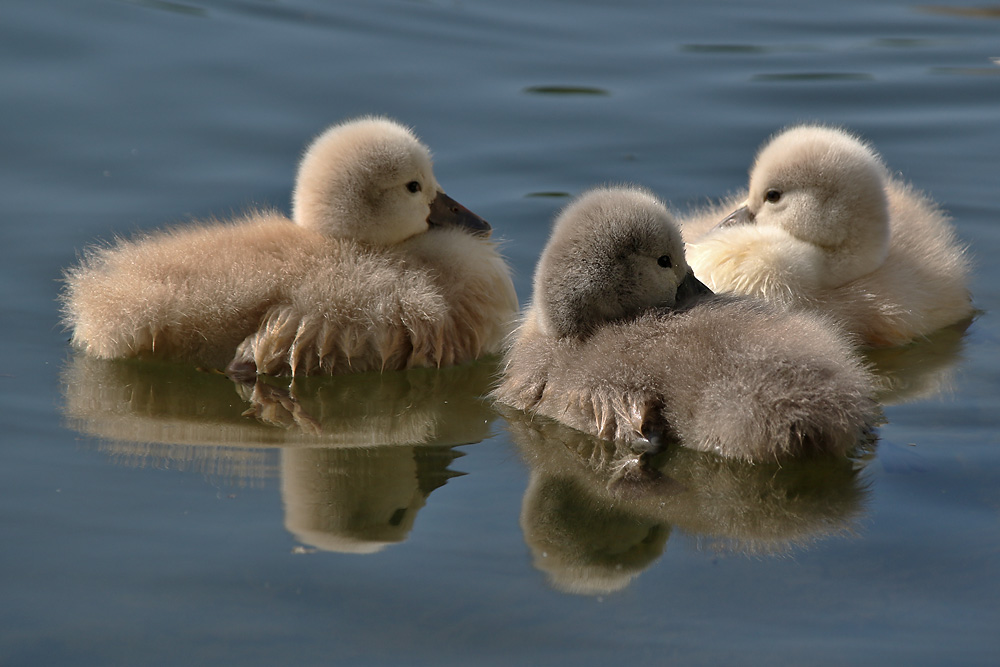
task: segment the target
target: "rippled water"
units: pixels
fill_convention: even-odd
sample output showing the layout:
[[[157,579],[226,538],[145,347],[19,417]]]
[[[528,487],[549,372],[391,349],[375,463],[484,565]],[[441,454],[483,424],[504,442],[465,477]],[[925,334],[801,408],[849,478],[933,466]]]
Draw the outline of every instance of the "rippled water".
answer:
[[[0,478],[0,664],[513,664],[845,664],[991,664],[999,653],[1000,593],[1000,358],[997,157],[1000,153],[1000,13],[994,5],[758,2],[526,2],[110,1],[44,1],[6,6],[0,28],[2,248],[0,283],[4,306]],[[331,122],[362,113],[387,113],[411,125],[435,151],[437,175],[449,193],[491,221],[506,245],[523,303],[554,212],[590,184],[635,180],[684,209],[739,189],[759,142],[785,124],[807,119],[847,125],[873,141],[891,167],[946,206],[976,261],[973,292],[981,313],[967,330],[947,330],[912,348],[878,353],[873,360],[895,382],[873,452],[855,462],[747,467],[684,452],[668,463],[670,483],[650,489],[608,484],[592,463],[600,449],[571,431],[498,413],[482,399],[494,366],[295,382],[292,401],[246,417],[255,399],[220,376],[155,364],[100,363],[70,355],[55,300],[60,273],[92,241],[265,204],[286,209],[297,157],[307,141]],[[289,384],[274,382],[274,396],[286,398]]]

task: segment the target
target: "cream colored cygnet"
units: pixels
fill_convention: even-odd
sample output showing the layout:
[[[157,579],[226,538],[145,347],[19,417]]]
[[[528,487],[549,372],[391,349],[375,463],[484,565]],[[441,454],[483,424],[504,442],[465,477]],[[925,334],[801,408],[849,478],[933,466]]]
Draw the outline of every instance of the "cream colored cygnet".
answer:
[[[868,432],[876,417],[873,381],[837,328],[819,315],[784,310],[757,299],[710,296],[686,263],[679,230],[663,204],[648,192],[634,188],[606,188],[590,191],[568,206],[559,216],[535,274],[534,297],[505,360],[504,378],[493,396],[503,404],[552,418],[600,438],[630,443],[636,449],[659,446],[675,439],[687,447],[743,460],[773,460],[810,451],[848,452]]]
[[[968,261],[947,218],[930,199],[890,175],[873,148],[841,129],[807,125],[794,127],[776,135],[760,150],[750,174],[748,193],[737,210],[721,220],[720,207],[682,220],[688,258],[697,275],[715,291],[760,296],[770,301],[829,314],[867,346],[900,345],[972,316],[973,310],[967,285]]]
[[[489,224],[444,194],[434,175],[429,150],[406,128],[387,118],[367,117],[334,125],[315,139],[300,162],[290,219],[274,211],[255,212],[231,222],[206,222],[155,233],[90,251],[80,265],[67,271],[63,313],[75,346],[98,358],[157,357],[228,369],[237,376],[252,377],[254,373],[285,375],[326,374],[456,364],[499,351],[519,309],[508,267],[489,238]]]

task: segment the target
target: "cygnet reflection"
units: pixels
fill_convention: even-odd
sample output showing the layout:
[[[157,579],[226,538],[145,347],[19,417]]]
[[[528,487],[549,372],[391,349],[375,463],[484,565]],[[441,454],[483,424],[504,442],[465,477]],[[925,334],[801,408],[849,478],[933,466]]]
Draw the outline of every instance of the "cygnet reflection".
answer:
[[[222,375],[200,372],[179,364],[102,360],[75,354],[63,371],[64,413],[69,427],[98,439],[115,462],[135,466],[156,465],[190,469],[243,486],[280,475],[286,527],[302,544],[324,550],[368,554],[406,539],[430,493],[458,474],[448,467],[461,454],[453,446],[476,443],[489,436],[496,414],[483,399],[496,368],[495,360],[447,368],[309,378],[241,386]]]
[[[850,534],[863,511],[868,491],[857,461],[839,457],[819,457],[773,464],[750,464],[676,446],[642,467],[635,466],[628,448],[594,438],[546,418],[503,409],[510,433],[532,471],[522,504],[521,525],[536,568],[544,572],[553,587],[564,592],[595,595],[622,590],[664,553],[668,539],[675,529],[696,539],[700,544],[714,550],[757,555],[783,554],[827,537]]]
[[[479,441],[490,434],[489,424],[496,414],[480,397],[488,391],[496,366],[495,359],[440,369],[417,369],[383,374],[367,373],[331,378],[299,378],[291,381],[273,378],[248,385],[233,382],[223,375],[198,371],[181,364],[127,360],[102,360],[78,354],[72,356],[63,371],[64,414],[71,429],[111,441],[249,447],[288,445],[327,447],[405,444],[461,444]]]
[[[364,554],[378,552],[387,545],[404,541],[412,530],[417,513],[425,504],[430,493],[461,473],[449,470],[448,465],[462,454],[450,447],[442,446],[396,447],[337,449],[284,449],[281,454],[281,479],[285,513],[285,528],[302,543],[327,551]]]
[[[878,401],[884,405],[900,405],[920,400],[931,399],[948,393],[952,388],[955,374],[962,360],[965,346],[965,335],[972,320],[967,320],[941,329],[922,339],[906,345],[889,348],[874,348],[866,350],[864,355],[871,367],[879,384]]]

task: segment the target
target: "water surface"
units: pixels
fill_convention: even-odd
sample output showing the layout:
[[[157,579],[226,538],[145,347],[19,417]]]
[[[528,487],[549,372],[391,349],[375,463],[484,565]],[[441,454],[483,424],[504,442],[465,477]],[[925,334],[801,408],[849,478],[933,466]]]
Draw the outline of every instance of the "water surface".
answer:
[[[597,664],[992,664],[1000,650],[1000,395],[997,156],[1000,152],[1000,18],[990,5],[847,2],[805,5],[784,0],[744,3],[396,1],[141,0],[80,3],[46,0],[9,6],[0,27],[2,229],[0,288],[4,304],[2,398],[0,663],[12,665],[107,664]],[[756,147],[778,128],[804,119],[848,126],[873,142],[890,166],[947,207],[977,263],[972,286],[980,316],[969,326],[872,359],[894,383],[873,450],[851,462],[748,468],[685,453],[669,464],[676,485],[640,489],[611,484],[588,464],[596,445],[565,429],[499,414],[483,399],[493,361],[447,372],[269,384],[256,398],[220,376],[160,365],[97,363],[70,354],[56,303],[60,274],[90,242],[263,205],[285,210],[302,146],[332,122],[363,113],[385,113],[410,124],[434,151],[437,176],[450,194],[488,219],[505,242],[523,304],[553,215],[570,197],[595,184],[637,181],[684,210],[739,189]]]

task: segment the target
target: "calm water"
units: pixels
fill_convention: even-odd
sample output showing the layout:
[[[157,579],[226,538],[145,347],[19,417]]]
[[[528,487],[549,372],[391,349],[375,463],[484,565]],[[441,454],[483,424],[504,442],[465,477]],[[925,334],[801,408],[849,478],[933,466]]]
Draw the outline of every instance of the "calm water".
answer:
[[[1000,322],[1000,187],[1000,10],[996,5],[760,2],[595,2],[156,0],[71,2],[43,0],[5,5],[0,26],[0,199],[3,203],[0,285],[4,305],[0,476],[0,663],[5,665],[162,664],[585,664],[992,664],[1000,653]],[[589,444],[560,428],[533,428],[475,398],[487,388],[492,366],[297,383],[293,388],[305,411],[245,417],[246,399],[225,378],[167,366],[96,363],[70,355],[55,301],[60,273],[88,243],[191,218],[228,215],[256,204],[286,208],[298,155],[306,141],[333,121],[375,111],[410,123],[435,151],[437,175],[449,193],[490,220],[506,243],[523,302],[553,214],[574,194],[595,183],[634,181],[650,187],[682,209],[740,188],[755,149],[771,132],[793,121],[816,120],[848,125],[873,141],[890,165],[947,207],[978,262],[972,289],[982,314],[970,327],[875,359],[896,382],[873,454],[854,463],[748,469],[685,454],[670,463],[678,488],[612,490],[564,444],[586,453]]]

